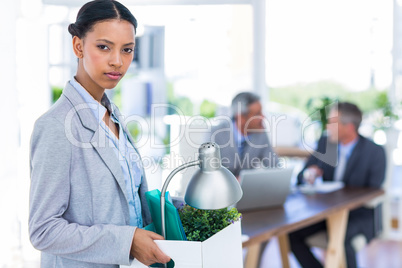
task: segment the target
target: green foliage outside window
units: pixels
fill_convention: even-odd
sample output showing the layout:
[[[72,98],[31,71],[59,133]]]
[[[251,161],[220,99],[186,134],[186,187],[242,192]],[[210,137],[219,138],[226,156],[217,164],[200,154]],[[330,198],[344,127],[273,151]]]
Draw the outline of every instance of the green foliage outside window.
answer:
[[[173,86],[170,82],[167,85],[167,96],[168,104],[170,104],[170,106],[168,110],[168,114],[177,114],[187,116],[192,116],[193,114],[194,107],[192,102],[188,97],[184,97],[180,96],[179,97],[175,96]]]
[[[382,92],[387,92],[386,89],[381,90],[374,88],[370,88],[360,91],[354,91],[347,87],[339,83],[331,81],[320,81],[318,82],[303,84],[298,84],[282,87],[271,87],[269,92],[270,100],[276,102],[294,107],[308,114],[311,114],[311,109],[307,104],[310,99],[321,99],[325,97],[332,99],[332,100],[347,101],[354,103],[366,114],[378,109],[376,102],[377,99]]]
[[[200,109],[200,115],[207,118],[211,118],[215,117],[216,114],[217,104],[208,100],[204,100],[201,104]]]
[[[364,118],[372,125],[374,129],[380,129],[385,130],[391,127],[395,121],[399,119],[399,112],[402,102],[395,103],[389,99],[388,89],[379,89],[371,87],[365,90],[358,91],[354,91],[336,82],[330,81],[320,81],[318,82],[303,84],[299,84],[285,87],[271,88],[269,92],[271,101],[297,108],[309,115],[311,119],[321,121],[323,131],[324,130],[328,114],[328,109],[325,113],[324,107],[336,100],[351,102],[355,104],[362,110]]]
[[[59,99],[62,94],[63,88],[61,87],[53,86],[51,87],[52,93],[52,103],[54,103]]]
[[[324,96],[320,98],[310,98],[308,101],[306,105],[309,110],[310,110],[312,118],[312,120],[316,120],[321,122],[321,132],[325,131],[328,121],[328,116],[327,114],[330,107],[336,100],[329,98],[331,97]]]
[[[378,95],[375,102],[376,110],[377,110],[373,117],[373,123],[375,128],[378,129],[385,129],[390,128],[395,121],[399,119],[399,115],[394,111],[398,111],[398,107],[399,109],[401,103],[397,103],[393,104],[389,99],[387,91],[383,91],[378,93]]]

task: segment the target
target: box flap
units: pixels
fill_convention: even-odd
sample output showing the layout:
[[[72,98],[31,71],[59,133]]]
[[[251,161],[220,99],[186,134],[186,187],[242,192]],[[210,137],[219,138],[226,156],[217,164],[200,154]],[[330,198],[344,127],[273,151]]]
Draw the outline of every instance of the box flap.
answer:
[[[224,229],[202,243],[202,251],[203,267],[214,268],[228,267],[235,268],[239,268],[243,267],[242,239],[241,238],[241,225],[240,220],[230,225]]]
[[[174,268],[201,268],[207,266],[202,266],[202,249],[201,242],[189,241],[182,241],[160,240],[155,240],[156,243],[161,250],[173,260],[175,264]]]
[[[204,242],[188,241],[156,240],[155,241],[158,246],[164,253],[172,258],[175,263],[174,268],[223,268],[227,267],[234,268],[243,268],[242,240],[241,235],[241,223],[240,220],[230,225],[205,241]]]

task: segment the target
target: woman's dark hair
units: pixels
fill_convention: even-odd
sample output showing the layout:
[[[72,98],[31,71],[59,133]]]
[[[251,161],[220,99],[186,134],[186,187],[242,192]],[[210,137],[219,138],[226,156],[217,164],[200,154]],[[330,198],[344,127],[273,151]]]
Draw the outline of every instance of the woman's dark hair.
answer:
[[[112,19],[125,20],[131,23],[134,26],[135,32],[137,27],[137,21],[130,11],[126,7],[120,3],[116,1],[112,0],[96,0],[87,3],[83,6],[82,6],[77,15],[76,22],[69,25],[68,30],[72,37],[76,36],[83,39],[87,33],[87,32],[91,31],[94,24],[98,22]]]

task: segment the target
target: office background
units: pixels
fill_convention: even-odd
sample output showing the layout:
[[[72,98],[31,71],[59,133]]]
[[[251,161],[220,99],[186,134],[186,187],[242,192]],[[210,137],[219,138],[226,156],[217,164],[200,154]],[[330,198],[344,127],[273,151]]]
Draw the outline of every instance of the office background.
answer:
[[[384,91],[397,114],[402,92],[401,83],[402,20],[400,1],[393,0],[348,1],[290,0],[210,1],[210,5],[198,5],[200,1],[123,1],[139,20],[137,56],[125,79],[111,95],[126,114],[140,114],[149,128],[141,129],[154,139],[156,146],[144,141],[142,153],[150,156],[151,185],[156,188],[180,159],[172,161],[165,170],[158,169],[159,160],[167,155],[184,154],[180,144],[169,144],[184,125],[175,123],[177,114],[171,107],[178,107],[187,121],[200,114],[207,118],[226,114],[232,96],[243,90],[252,90],[262,95],[267,117],[285,115],[287,119],[280,124],[281,128],[269,133],[276,146],[301,147],[300,128],[313,112],[314,107],[307,108],[308,99],[336,98],[355,101],[368,113],[361,132],[387,147],[390,161],[387,195],[389,199],[389,220],[402,218],[400,199],[402,185],[397,175],[402,164],[402,138],[399,143],[400,121],[395,120],[390,127],[371,127],[382,114],[382,107],[375,105],[375,101]],[[66,30],[68,24],[74,20],[79,7],[84,1],[19,0],[2,2],[0,10],[0,24],[2,63],[0,67],[3,125],[1,133],[0,198],[1,219],[0,228],[0,266],[5,267],[23,267],[38,262],[38,253],[30,246],[27,234],[29,175],[28,153],[30,136],[34,120],[48,109],[65,83],[74,73],[76,62],[70,48],[71,38]],[[298,136],[280,139],[289,128],[298,130]],[[400,239],[400,231],[390,226],[390,237]],[[307,140],[313,144],[317,131],[317,125]],[[151,109],[151,103],[170,104],[155,110]],[[179,193],[183,185],[176,185],[174,189]],[[151,117],[156,119],[152,129]],[[134,124],[133,133],[139,133]]]

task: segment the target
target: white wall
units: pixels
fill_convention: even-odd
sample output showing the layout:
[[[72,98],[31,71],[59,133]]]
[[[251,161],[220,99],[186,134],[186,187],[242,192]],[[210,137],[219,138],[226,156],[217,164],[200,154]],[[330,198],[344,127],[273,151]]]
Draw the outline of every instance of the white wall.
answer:
[[[0,212],[2,218],[0,222],[0,235],[2,242],[0,242],[0,266],[3,267],[4,262],[9,261],[12,254],[11,250],[18,246],[18,240],[16,235],[18,234],[16,211],[16,201],[17,197],[13,194],[15,191],[17,183],[17,153],[19,145],[19,129],[16,83],[16,42],[17,4],[13,1],[7,1],[5,9],[3,3],[0,12],[0,33],[2,37],[2,42],[0,42],[0,51],[2,51],[2,64],[0,64],[0,77],[2,82],[0,88],[0,92],[3,100],[0,106],[0,112],[2,116],[2,125],[0,133],[0,148],[1,152],[0,157]]]
[[[50,91],[47,85],[47,28],[42,18],[42,4],[40,0],[22,0],[3,2],[0,11],[0,34],[3,38],[0,44],[0,51],[2,51],[2,62],[0,69],[1,86],[0,91],[4,101],[0,107],[0,111],[2,115],[2,126],[0,134],[0,146],[1,150],[0,159],[0,214],[2,218],[0,222],[0,267],[23,267],[24,263],[31,262],[37,263],[39,259],[38,253],[30,244],[27,234],[29,185],[29,142],[33,124],[37,117],[50,107]]]
[[[21,141],[18,158],[18,191],[16,192],[18,209],[17,213],[21,228],[20,236],[22,260],[25,262],[37,262],[39,258],[39,252],[33,249],[28,236],[28,214],[29,192],[30,179],[29,168],[29,146],[30,138],[35,120],[49,108],[51,103],[51,92],[48,83],[48,41],[47,36],[48,28],[43,14],[44,10],[41,0],[21,0],[17,23],[17,42],[16,46],[17,66],[17,83],[16,87],[18,94],[18,110],[21,134]]]

